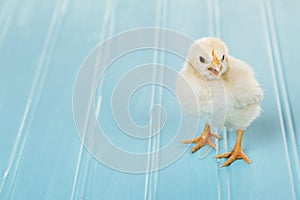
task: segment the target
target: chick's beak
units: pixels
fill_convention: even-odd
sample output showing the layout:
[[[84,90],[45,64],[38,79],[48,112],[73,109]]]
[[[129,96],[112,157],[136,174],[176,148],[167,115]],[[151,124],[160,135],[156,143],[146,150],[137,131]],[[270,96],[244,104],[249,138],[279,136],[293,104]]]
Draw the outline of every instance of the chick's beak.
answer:
[[[209,72],[217,77],[219,77],[220,73],[222,70],[222,66],[220,62],[214,52],[215,51],[212,51],[213,61],[212,60],[212,65],[207,68],[207,69]]]

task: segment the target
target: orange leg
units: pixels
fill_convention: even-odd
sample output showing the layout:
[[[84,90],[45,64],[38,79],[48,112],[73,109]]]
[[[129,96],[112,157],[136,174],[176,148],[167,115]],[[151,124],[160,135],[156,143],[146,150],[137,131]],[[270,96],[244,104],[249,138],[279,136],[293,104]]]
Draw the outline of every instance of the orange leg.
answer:
[[[241,146],[243,133],[244,133],[244,130],[237,130],[236,133],[237,137],[236,138],[236,142],[234,147],[232,151],[224,154],[220,154],[214,157],[217,158],[229,158],[219,167],[224,167],[229,165],[234,161],[238,159],[242,159],[247,163],[249,164],[250,162],[250,160],[242,150]]]
[[[210,130],[210,126],[207,124],[206,124],[204,129],[202,133],[199,137],[189,140],[183,140],[182,143],[187,144],[193,143],[197,143],[191,150],[190,152],[193,153],[197,151],[199,149],[205,145],[208,145],[212,147],[212,148],[216,148],[215,145],[212,140],[212,136],[218,139],[220,138],[220,136],[211,132]]]

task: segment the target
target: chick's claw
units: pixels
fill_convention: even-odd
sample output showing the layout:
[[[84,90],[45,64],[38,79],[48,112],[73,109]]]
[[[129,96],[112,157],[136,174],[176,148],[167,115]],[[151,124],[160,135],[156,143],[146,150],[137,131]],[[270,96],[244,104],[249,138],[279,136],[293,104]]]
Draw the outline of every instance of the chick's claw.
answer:
[[[195,152],[203,146],[205,145],[205,141],[203,139],[199,139],[201,140],[191,149],[190,153],[194,153]]]
[[[195,152],[202,147],[206,145],[207,145],[215,149],[216,147],[212,140],[212,137],[214,137],[218,139],[220,138],[220,136],[216,134],[210,132],[209,124],[208,126],[206,123],[206,125],[203,132],[199,137],[189,140],[185,140],[181,141],[182,143],[187,144],[196,143],[196,145],[192,148],[190,152],[193,153]]]
[[[222,138],[218,135],[213,133],[212,133],[210,133],[212,136],[218,139]]]
[[[233,151],[223,154],[220,154],[214,157],[218,159],[223,158],[229,158],[221,165],[220,166],[220,167],[224,167],[229,165],[236,160],[241,159],[242,159],[248,164],[250,164],[251,161],[250,160],[247,156],[242,150],[241,148],[234,148]]]
[[[223,158],[229,158],[219,167],[224,167],[229,165],[234,161],[239,159],[243,159],[246,163],[250,164],[250,160],[242,150],[241,146],[243,133],[244,133],[244,130],[237,130],[236,133],[237,134],[236,143],[232,151],[224,154],[221,154],[214,157],[218,159]]]

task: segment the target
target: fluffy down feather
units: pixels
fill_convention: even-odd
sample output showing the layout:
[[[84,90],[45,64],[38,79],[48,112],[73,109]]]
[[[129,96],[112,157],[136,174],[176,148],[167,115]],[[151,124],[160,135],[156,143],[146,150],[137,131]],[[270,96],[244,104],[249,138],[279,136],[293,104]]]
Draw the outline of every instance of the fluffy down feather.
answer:
[[[198,117],[207,122],[211,121],[212,107],[212,99],[211,92],[214,91],[214,82],[220,81],[224,84],[225,100],[224,98],[225,106],[225,127],[228,129],[245,129],[261,112],[260,103],[263,98],[263,93],[254,76],[252,69],[245,63],[233,57],[228,56],[227,71],[218,80],[214,79],[210,79],[200,74],[193,65],[187,62],[181,71],[176,83],[176,92],[185,111],[186,111]],[[193,96],[191,96],[191,92],[186,92],[191,89],[197,99],[198,105],[193,105],[190,103]],[[187,82],[189,84],[190,88],[187,88],[183,82]]]

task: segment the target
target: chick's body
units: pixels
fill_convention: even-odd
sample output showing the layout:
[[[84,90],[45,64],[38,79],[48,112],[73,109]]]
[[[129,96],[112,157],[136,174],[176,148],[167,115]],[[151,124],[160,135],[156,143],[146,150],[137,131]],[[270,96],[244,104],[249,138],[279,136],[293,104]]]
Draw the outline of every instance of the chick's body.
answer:
[[[189,53],[189,61],[187,61],[181,71],[176,83],[176,91],[184,110],[198,117],[207,123],[202,136],[207,132],[210,134],[209,124],[211,121],[214,109],[213,99],[218,97],[214,93],[220,92],[220,84],[216,84],[221,82],[224,95],[216,102],[224,102],[224,115],[220,116],[224,118],[224,125],[227,129],[234,130],[242,134],[244,129],[246,129],[251,123],[261,112],[260,103],[263,97],[263,93],[259,85],[254,76],[252,69],[244,62],[231,56],[227,55],[227,49],[224,43],[216,44],[212,42],[219,42],[219,40],[214,38],[206,38],[195,43],[200,46],[201,50],[195,53],[196,50],[192,48]],[[198,143],[201,139],[200,137],[193,140],[184,141],[184,143]],[[205,141],[192,149],[192,153],[205,144]],[[189,100],[196,97],[197,105],[196,106],[191,104]],[[220,61],[221,60],[218,64],[211,65],[208,59]],[[202,57],[200,63],[197,59],[197,56],[204,54],[207,55]],[[210,68],[219,66],[219,72]],[[187,92],[188,90],[185,85],[188,85],[193,92]],[[251,161],[247,158],[240,157],[249,162]],[[225,163],[224,167],[228,165],[233,161]],[[218,60],[215,52],[219,53],[219,58]],[[212,57],[208,56],[212,52]],[[189,84],[183,84],[183,82],[187,82]],[[215,145],[208,144],[213,147]]]
[[[261,108],[259,104],[263,97],[262,91],[254,77],[253,71],[251,69],[247,64],[233,57],[229,57],[228,65],[229,65],[227,72],[221,77],[221,81],[223,82],[225,91],[225,127],[230,130],[237,129],[245,129],[260,113]],[[196,116],[199,116],[203,121],[208,122],[211,118],[212,107],[211,90],[215,90],[212,82],[220,80],[211,80],[204,77],[197,73],[191,64],[186,63],[184,67],[180,72],[180,77],[177,81],[177,94],[183,99],[182,103],[184,110]],[[193,91],[198,103],[198,111],[194,105],[189,104],[188,99],[194,98],[186,94],[186,88],[181,88],[182,85],[181,81],[187,81],[187,82]],[[212,85],[210,88],[207,84]]]

